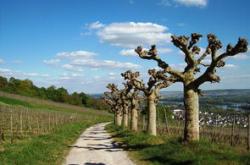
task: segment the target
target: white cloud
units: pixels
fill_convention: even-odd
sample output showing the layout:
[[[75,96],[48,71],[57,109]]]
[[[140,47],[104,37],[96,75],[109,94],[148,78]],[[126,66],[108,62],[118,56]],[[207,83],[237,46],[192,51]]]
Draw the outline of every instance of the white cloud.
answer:
[[[168,7],[173,5],[171,0],[162,0],[157,4],[159,5]]]
[[[190,6],[201,7],[205,7],[207,4],[207,0],[173,0],[177,3],[185,6]]]
[[[207,6],[208,2],[208,0],[161,0],[158,4],[160,5],[169,7],[170,6],[175,6],[180,5],[190,7],[203,7]]]
[[[58,78],[61,80],[71,80],[72,78],[68,76],[62,76]]]
[[[61,66],[63,67],[61,68],[67,69],[65,70],[74,71],[81,72],[84,70],[80,67],[69,64],[65,64]]]
[[[137,56],[137,53],[135,53],[134,49],[122,49],[119,53],[120,55],[127,56]],[[163,54],[167,54],[173,51],[171,50],[173,49],[165,48],[159,48],[158,51],[160,55]]]
[[[99,21],[95,21],[97,22],[94,22],[88,25],[88,28],[91,29],[99,29],[105,26],[105,25],[99,22]]]
[[[83,71],[83,67],[92,68],[96,68],[115,69],[113,68],[122,69],[126,69],[139,68],[139,65],[128,62],[122,62],[110,60],[99,60],[94,58],[97,54],[93,52],[85,51],[81,50],[79,51],[65,52],[57,53],[55,59],[48,60],[44,60],[45,63],[50,64],[61,64],[61,66],[62,68],[67,70],[70,71],[82,72]]]
[[[109,76],[115,76],[116,74],[112,72],[108,73]]]
[[[105,26],[101,28],[97,31],[97,34],[102,42],[106,42],[111,44],[112,45],[118,46],[126,48],[134,48],[139,45],[149,46],[150,45],[155,44],[159,45],[170,41],[170,39],[171,33],[167,32],[168,28],[165,26],[149,22],[121,22],[119,23],[112,23]]]
[[[41,78],[49,77],[49,74],[44,74],[33,72],[29,72],[17,71],[5,68],[0,68],[0,72],[3,76],[10,77],[12,76],[16,78],[28,78],[32,77]]]
[[[122,49],[119,53],[120,55],[127,56],[137,56],[137,55],[134,50],[135,49]]]
[[[233,59],[240,60],[244,60],[249,58],[250,51],[248,50],[249,51],[245,53],[241,53],[231,57]]]
[[[61,58],[70,58],[74,59],[83,58],[91,58],[96,55],[96,53],[88,51],[80,50],[79,51],[65,52],[63,52],[57,53],[56,57]]]
[[[139,65],[128,62],[122,62],[110,60],[103,60],[87,59],[79,59],[77,60],[73,60],[71,64],[83,67],[98,68],[106,68],[111,69],[115,68],[120,69],[134,69],[139,68]]]
[[[223,67],[228,68],[233,68],[238,67],[236,65],[232,64],[227,64]]]
[[[57,64],[62,60],[58,59],[52,59],[48,60],[43,60],[44,63],[50,65],[56,65]]]
[[[2,59],[0,59],[0,64],[3,64],[4,62],[4,60]]]
[[[6,68],[0,68],[0,72],[4,73],[11,72],[11,70]]]
[[[170,64],[171,67],[175,69],[180,71],[184,70],[184,68],[188,65],[185,63],[180,63],[178,64]]]

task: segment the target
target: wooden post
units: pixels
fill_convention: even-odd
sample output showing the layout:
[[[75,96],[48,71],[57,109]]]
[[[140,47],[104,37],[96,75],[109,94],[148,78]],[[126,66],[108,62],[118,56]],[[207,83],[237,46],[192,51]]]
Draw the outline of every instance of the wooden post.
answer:
[[[10,119],[10,125],[11,139],[11,143],[13,143],[13,118],[12,109],[9,111],[11,112]]]
[[[22,111],[21,109],[20,116],[20,133],[22,138],[23,136],[23,120],[22,118],[23,114],[22,116]]]
[[[247,148],[249,152],[250,148],[250,112],[248,115],[248,148]]]
[[[48,118],[49,118],[48,127],[49,132],[50,132],[50,128],[51,130],[50,125],[50,112]]]
[[[169,133],[168,123],[167,118],[166,109],[164,109],[164,113],[165,123],[167,133]]]
[[[3,128],[2,119],[1,121],[3,114],[1,114],[1,110],[2,110],[0,106],[0,117],[1,115],[0,122],[0,145],[3,140],[2,137],[3,132]]]
[[[233,115],[232,127],[231,132],[231,146],[233,146],[234,142],[234,133],[235,119],[235,115]]]
[[[37,113],[37,134],[39,134],[39,117]]]

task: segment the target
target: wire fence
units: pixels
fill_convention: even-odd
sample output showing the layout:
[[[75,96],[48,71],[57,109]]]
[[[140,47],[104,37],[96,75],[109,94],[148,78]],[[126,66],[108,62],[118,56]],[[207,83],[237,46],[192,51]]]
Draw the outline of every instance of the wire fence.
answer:
[[[47,111],[35,110],[27,108],[20,106],[0,105],[0,143],[6,141],[10,141],[12,144],[14,140],[32,136],[35,135],[42,135],[47,134],[56,130],[62,125],[68,123],[75,122],[81,120],[76,113],[55,112],[51,111]]]

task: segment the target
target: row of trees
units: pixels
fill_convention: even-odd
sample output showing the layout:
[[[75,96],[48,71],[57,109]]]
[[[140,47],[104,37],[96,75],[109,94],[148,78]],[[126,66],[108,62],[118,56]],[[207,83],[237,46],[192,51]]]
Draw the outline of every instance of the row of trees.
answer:
[[[239,38],[237,44],[233,46],[229,43],[225,50],[221,50],[222,44],[220,40],[213,34],[207,34],[207,40],[208,44],[204,52],[201,52],[201,48],[197,45],[203,35],[194,33],[189,36],[172,36],[172,42],[184,55],[184,60],[186,65],[183,71],[180,71],[169,66],[169,64],[161,59],[157,52],[156,46],[154,44],[148,51],[139,46],[134,51],[143,59],[156,61],[160,70],[152,69],[147,70],[150,77],[146,85],[139,77],[139,72],[127,71],[121,74],[125,81],[124,85],[124,89],[119,90],[116,85],[110,83],[107,87],[110,91],[105,93],[105,100],[110,105],[112,110],[115,114],[115,124],[120,125],[123,120],[123,126],[127,128],[128,118],[128,111],[131,110],[131,129],[135,131],[137,130],[138,102],[138,91],[142,91],[147,100],[148,124],[147,132],[152,135],[157,135],[156,128],[156,107],[159,97],[159,91],[164,88],[168,88],[171,84],[179,82],[183,84],[184,97],[185,117],[184,140],[187,142],[199,140],[199,96],[201,93],[200,86],[206,82],[210,82],[212,83],[220,81],[220,77],[216,74],[216,69],[225,66],[225,59],[228,57],[238,55],[236,54],[247,52],[248,43],[246,39]],[[209,63],[204,63],[209,59]]]
[[[106,104],[100,99],[95,99],[88,95],[82,92],[79,93],[75,92],[71,94],[64,88],[63,87],[57,88],[55,86],[51,86],[47,88],[35,86],[32,81],[27,79],[23,80],[21,80],[11,77],[10,79],[0,76],[0,90],[3,91],[16,94],[27,96],[34,97],[51,100],[53,101],[72,104],[72,105],[76,105],[83,106],[81,105],[98,109],[104,109],[106,108]]]

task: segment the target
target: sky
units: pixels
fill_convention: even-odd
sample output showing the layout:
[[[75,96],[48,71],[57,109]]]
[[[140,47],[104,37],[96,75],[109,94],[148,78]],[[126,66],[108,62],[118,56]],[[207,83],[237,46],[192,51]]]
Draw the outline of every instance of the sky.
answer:
[[[199,44],[203,51],[206,47],[206,35],[210,33],[216,34],[225,47],[229,43],[235,44],[240,36],[250,40],[250,0],[244,0],[90,0],[0,0],[0,76],[32,80],[35,85],[47,87],[53,85],[66,88],[70,92],[101,93],[105,91],[106,83],[115,83],[121,87],[122,80],[121,73],[127,70],[140,71],[142,78],[146,82],[148,69],[157,67],[155,62],[140,59],[134,52],[134,48],[141,44],[145,49],[156,43],[161,58],[166,61],[173,67],[182,70],[185,66],[183,54],[170,43],[170,35],[189,35],[194,32],[204,35]],[[250,88],[250,51],[227,59],[225,67],[217,70],[222,82],[214,84],[207,83],[201,86],[201,89],[243,89]],[[182,84],[175,84],[165,90],[182,90]]]

